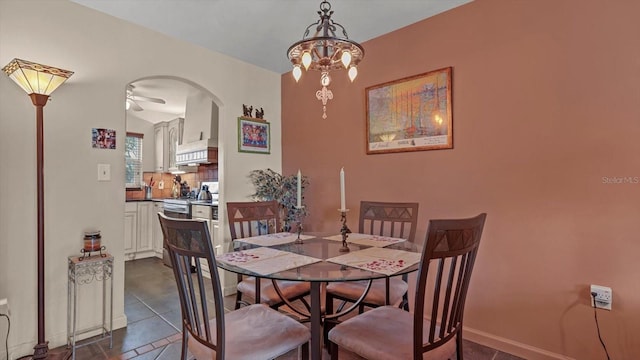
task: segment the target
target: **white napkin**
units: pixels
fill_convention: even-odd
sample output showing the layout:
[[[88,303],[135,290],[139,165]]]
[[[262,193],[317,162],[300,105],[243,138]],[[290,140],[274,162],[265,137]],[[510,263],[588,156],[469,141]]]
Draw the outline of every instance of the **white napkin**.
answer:
[[[281,232],[280,233],[268,234],[246,238],[236,239],[236,241],[261,246],[272,246],[284,244],[289,243],[296,241],[298,237],[297,233]],[[314,236],[300,234],[300,239],[303,240],[314,238]]]
[[[358,268],[388,275],[391,275],[420,262],[421,258],[421,253],[391,249],[373,247],[362,250],[356,251],[328,259],[326,261]]]
[[[322,261],[320,259],[265,247],[261,247],[252,249],[226,253],[216,257],[216,260],[225,263],[239,267],[261,275],[267,275],[309,264]]]
[[[361,245],[377,247],[384,247],[401,242],[406,241],[406,239],[390,237],[374,235],[357,233],[348,234],[347,242]],[[342,235],[339,234],[323,238],[326,239],[336,241],[342,241]]]

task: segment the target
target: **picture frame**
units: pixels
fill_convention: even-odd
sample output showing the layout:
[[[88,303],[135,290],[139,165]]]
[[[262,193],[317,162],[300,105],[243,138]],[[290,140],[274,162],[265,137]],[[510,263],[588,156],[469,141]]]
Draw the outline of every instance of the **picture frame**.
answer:
[[[92,128],[91,135],[91,142],[92,148],[103,149],[116,149],[116,131],[112,129],[96,128]]]
[[[444,149],[453,149],[452,105],[452,66],[365,88],[366,114],[366,154],[373,154]]]
[[[251,153],[270,154],[270,124],[266,121],[259,119],[242,117],[238,117],[238,151],[241,152]]]

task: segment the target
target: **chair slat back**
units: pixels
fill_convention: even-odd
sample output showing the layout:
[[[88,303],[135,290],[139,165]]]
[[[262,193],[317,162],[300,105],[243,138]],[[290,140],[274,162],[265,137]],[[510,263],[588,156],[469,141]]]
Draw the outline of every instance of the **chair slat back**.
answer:
[[[183,331],[187,331],[197,341],[214,350],[219,359],[224,359],[224,307],[222,291],[215,259],[211,243],[211,239],[206,221],[202,220],[178,219],[168,218],[163,213],[158,213],[159,218],[166,246],[167,246],[179,294],[182,315]],[[210,284],[203,277],[202,267],[208,267],[211,278]],[[215,329],[210,328],[209,320],[211,315],[216,318]],[[209,310],[209,305],[213,305],[213,314]]]
[[[451,338],[462,331],[462,325],[465,301],[486,217],[484,213],[473,218],[465,219],[441,220],[430,220],[418,274],[418,283],[416,288],[414,320],[414,358],[421,359],[424,352],[444,344]],[[425,317],[425,308],[430,309],[430,313],[426,314],[428,321],[428,328],[423,328],[423,321]],[[423,342],[424,333],[428,334],[427,341]]]
[[[403,238],[413,243],[417,227],[418,207],[418,203],[384,202],[361,201],[360,207],[359,232],[367,234]]]
[[[231,237],[233,240],[237,239],[274,233],[280,231],[280,223],[279,206],[276,200],[266,202],[227,202],[227,208]]]

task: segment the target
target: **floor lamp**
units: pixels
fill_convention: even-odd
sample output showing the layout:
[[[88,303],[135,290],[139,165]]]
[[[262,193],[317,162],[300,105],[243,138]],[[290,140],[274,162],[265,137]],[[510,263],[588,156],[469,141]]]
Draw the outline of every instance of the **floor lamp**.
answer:
[[[41,359],[68,358],[67,351],[63,354],[55,354],[48,349],[48,343],[45,339],[45,281],[44,277],[45,273],[44,208],[43,144],[43,108],[46,104],[51,93],[71,76],[73,72],[19,59],[14,59],[2,70],[27,93],[36,107],[37,179],[37,291],[38,343],[34,348],[33,359]]]

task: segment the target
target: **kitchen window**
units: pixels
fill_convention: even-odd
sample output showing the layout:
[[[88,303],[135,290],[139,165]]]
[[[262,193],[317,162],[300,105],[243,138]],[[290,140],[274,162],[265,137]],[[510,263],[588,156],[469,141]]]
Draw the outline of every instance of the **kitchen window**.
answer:
[[[143,134],[137,133],[127,132],[125,142],[125,164],[126,188],[142,188],[142,162],[143,140]]]

